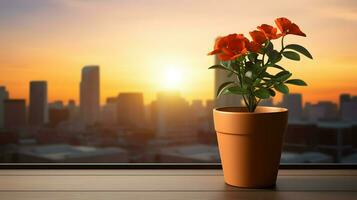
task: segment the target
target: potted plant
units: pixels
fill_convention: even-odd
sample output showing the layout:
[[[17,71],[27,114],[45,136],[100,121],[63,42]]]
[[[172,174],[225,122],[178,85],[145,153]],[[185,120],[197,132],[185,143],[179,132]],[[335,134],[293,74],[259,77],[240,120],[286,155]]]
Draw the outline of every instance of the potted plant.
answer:
[[[218,89],[217,97],[228,94],[241,95],[246,107],[229,107],[217,108],[213,109],[214,120],[225,181],[230,185],[251,188],[258,188],[274,186],[276,181],[281,154],[284,133],[287,125],[288,110],[284,108],[257,106],[262,99],[267,99],[275,96],[277,91],[286,95],[289,91],[288,84],[303,86],[307,85],[303,80],[292,78],[292,72],[277,64],[284,58],[296,61],[300,61],[300,54],[312,59],[311,55],[308,50],[297,44],[284,45],[284,38],[288,35],[306,36],[297,25],[286,18],[279,18],[275,20],[277,28],[267,24],[263,24],[250,33],[252,41],[248,40],[243,34],[231,34],[217,39],[213,51],[208,54],[218,56],[221,63],[208,68],[227,71],[228,76],[234,76],[236,80],[224,82]],[[276,50],[272,42],[279,39],[279,50]]]

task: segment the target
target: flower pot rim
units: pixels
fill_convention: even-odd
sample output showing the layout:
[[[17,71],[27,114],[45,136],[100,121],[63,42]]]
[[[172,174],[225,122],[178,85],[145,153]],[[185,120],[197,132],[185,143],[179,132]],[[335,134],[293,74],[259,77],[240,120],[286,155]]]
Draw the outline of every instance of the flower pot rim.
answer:
[[[244,107],[237,107],[239,106],[234,107],[230,106],[231,107],[223,107],[213,108],[214,112],[221,114],[229,114],[238,115],[236,114],[243,115],[260,115],[276,113],[281,113],[288,112],[288,110],[287,108],[277,107],[263,106],[259,106],[257,107],[255,112],[247,112],[246,109],[248,108]]]

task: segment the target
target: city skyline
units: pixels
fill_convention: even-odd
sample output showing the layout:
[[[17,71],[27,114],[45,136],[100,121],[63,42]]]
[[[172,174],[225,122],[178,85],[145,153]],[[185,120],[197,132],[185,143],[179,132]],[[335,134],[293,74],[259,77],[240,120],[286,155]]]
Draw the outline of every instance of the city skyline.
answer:
[[[178,95],[183,98],[183,100],[187,101],[190,105],[195,103],[197,101],[207,102],[208,101],[218,101],[218,104],[216,104],[216,107],[223,106],[228,106],[233,103],[232,99],[227,100],[223,97],[233,97],[238,95],[231,95],[221,96],[222,99],[216,98],[212,98],[202,99],[196,98],[191,100],[186,98],[184,94],[179,91],[175,90],[163,90],[155,92],[155,98],[148,102],[143,101],[144,99],[145,93],[140,91],[130,91],[122,92],[118,91],[116,94],[108,96],[104,96],[99,95],[101,99],[105,100],[98,105],[102,108],[121,97],[123,95],[139,95],[144,106],[148,106],[159,99],[156,98],[161,94],[171,94]],[[340,106],[341,101],[348,96],[350,98],[357,99],[357,93],[350,93],[341,91],[336,98],[338,99],[337,102],[326,99],[321,99],[315,102],[303,101],[304,97],[304,93],[297,93],[291,92],[285,95],[281,94],[281,98],[277,101],[273,101],[273,98],[266,99],[258,105],[265,106],[279,106],[290,106],[283,103],[291,102],[285,98],[294,98],[292,105],[297,106],[295,102],[301,102],[301,108],[305,108],[306,105],[316,104],[328,102]],[[80,107],[81,104],[79,98],[78,101],[73,98],[70,98],[65,100],[57,99],[50,101],[46,101],[46,107],[50,107],[51,105],[55,106],[62,105],[58,107],[68,106],[72,106],[74,105]],[[30,108],[30,99],[24,98],[15,98],[11,97],[11,91],[4,85],[0,85],[0,89],[6,92],[6,96],[2,96],[3,100],[21,100],[25,101],[27,107]],[[47,86],[47,81],[43,81],[31,80],[30,83],[45,83]],[[242,101],[236,105],[239,106],[244,106]],[[294,100],[297,95],[300,100]],[[78,89],[80,94],[81,85]],[[29,92],[28,96],[31,96],[31,92]],[[84,70],[88,65],[83,67]],[[297,115],[301,115],[301,110],[300,114]],[[43,120],[46,121],[46,119]]]
[[[0,86],[0,115],[4,125],[0,128],[0,143],[6,144],[0,153],[0,162],[141,162],[219,162],[219,156],[214,129],[212,110],[215,104],[213,99],[205,102],[201,99],[189,101],[180,93],[171,90],[157,93],[155,100],[145,105],[142,92],[120,92],[114,96],[106,97],[106,105],[99,106],[100,66],[86,66],[81,69],[81,82],[77,87],[81,94],[81,100],[77,104],[72,100],[67,103],[58,100],[47,102],[47,80],[31,81],[28,85],[30,89],[30,104],[26,106],[25,100],[8,98],[9,92],[5,86]],[[289,109],[289,120],[281,162],[318,163],[336,163],[357,162],[353,150],[355,143],[350,141],[350,130],[355,130],[357,119],[357,95],[343,93],[339,95],[340,106],[330,101],[302,104],[303,95],[299,93],[284,94],[281,102],[275,104],[269,99],[263,101],[261,105],[270,106],[281,106]],[[231,100],[227,98],[217,103],[230,104]],[[217,74],[217,82],[222,81],[226,78]],[[330,137],[331,131],[340,139]],[[317,135],[322,140],[316,140]],[[328,147],[329,152],[325,151]]]
[[[80,107],[81,103],[80,99],[95,99],[88,106],[83,104],[89,104],[85,101],[82,103],[85,107],[96,107],[96,103],[101,107],[105,106],[108,102],[108,99],[117,98],[122,94],[140,94],[144,105],[149,105],[158,99],[153,98],[149,101],[145,101],[145,93],[142,91],[129,91],[121,92],[119,91],[113,95],[105,96],[100,95],[100,87],[101,83],[100,72],[100,65],[85,65],[81,70],[81,80],[79,83],[78,93],[84,97],[78,99],[69,97],[68,99],[58,99],[48,100],[48,92],[47,90],[48,80],[30,80],[29,94],[25,94],[30,97],[29,99],[25,98],[13,98],[6,85],[0,85],[0,89],[4,93],[2,98],[13,99],[18,99],[25,100],[27,107],[28,105],[31,111],[31,91],[34,85],[35,91],[38,93],[32,97],[41,102],[39,95],[45,99],[41,100],[47,105],[59,103],[64,104],[65,101],[69,104],[77,102]],[[215,101],[215,107],[230,106],[244,106],[244,105],[239,95],[224,95],[217,98],[216,96],[212,96],[212,98],[197,98],[191,99],[183,98],[191,103],[197,100],[203,101]],[[342,91],[334,98],[338,99],[335,101],[327,99],[319,99],[316,101],[306,101],[303,97],[303,93],[290,92],[288,96],[292,97],[298,95],[301,103],[301,109],[310,104],[318,104],[322,102],[330,102],[339,106],[342,96],[347,95],[357,96],[357,94]],[[265,100],[260,103],[261,106],[287,106],[282,102],[290,102],[284,99],[286,95],[280,94],[276,94],[281,98],[272,98]],[[214,75],[214,81],[213,86],[215,91],[222,82],[231,80],[232,78],[225,75],[219,70],[215,70]],[[164,92],[175,93],[185,96],[185,94],[175,89],[167,89],[165,90],[156,91],[155,98],[159,94]],[[47,116],[43,116],[43,121],[46,121]],[[82,116],[88,116],[88,113],[83,113]],[[99,111],[92,111],[90,112],[98,113]],[[97,120],[91,119],[92,123]],[[44,93],[40,91],[44,89]],[[99,102],[101,98],[103,101]],[[93,109],[97,110],[97,108]]]
[[[28,90],[27,83],[31,80],[48,80],[49,101],[75,99],[78,103],[79,95],[77,85],[80,81],[80,67],[92,63],[102,66],[101,102],[105,103],[105,96],[115,96],[119,92],[138,91],[144,93],[145,104],[155,99],[157,91],[165,90],[166,68],[172,68],[184,75],[178,88],[187,99],[213,99],[214,72],[207,70],[214,60],[206,55],[213,46],[212,38],[234,32],[243,32],[248,37],[248,32],[256,28],[250,25],[262,21],[271,25],[276,17],[285,16],[293,20],[301,26],[308,38],[293,38],[311,51],[314,57],[313,61],[304,60],[300,63],[289,62],[288,68],[294,71],[294,77],[304,79],[310,86],[302,88],[292,87],[291,92],[304,94],[304,101],[315,102],[324,99],[337,102],[339,92],[353,93],[357,91],[356,54],[356,37],[357,29],[355,25],[357,18],[353,9],[357,6],[355,2],[331,0],[327,2],[319,0],[313,2],[305,0],[299,1],[293,6],[288,2],[280,0],[270,3],[267,9],[265,4],[256,5],[255,9],[261,14],[253,17],[249,11],[244,9],[239,12],[232,12],[233,7],[249,6],[249,2],[225,0],[219,2],[213,1],[173,1],[151,0],[133,3],[129,1],[74,1],[69,0],[49,1],[33,0],[25,1],[0,1],[0,25],[2,32],[0,53],[1,57],[0,75],[1,73],[0,85],[6,85],[13,98],[27,98]],[[221,15],[217,16],[212,11],[223,5],[229,5]],[[294,41],[288,36],[286,42]],[[294,8],[299,7],[299,12]]]

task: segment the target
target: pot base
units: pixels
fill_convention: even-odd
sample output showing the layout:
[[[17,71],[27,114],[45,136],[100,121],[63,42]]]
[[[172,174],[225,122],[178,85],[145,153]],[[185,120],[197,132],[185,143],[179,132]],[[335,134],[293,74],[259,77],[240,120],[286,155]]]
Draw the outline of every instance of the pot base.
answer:
[[[244,108],[238,108],[230,107],[224,108],[214,109],[214,122],[216,131],[223,171],[226,183],[235,187],[248,188],[271,188],[275,186],[281,154],[284,133],[286,128],[288,114],[287,109],[271,107],[258,107],[255,113],[244,112]]]
[[[225,180],[225,184],[229,185],[230,186],[239,188],[244,189],[275,189],[276,187],[276,183],[272,184],[273,185],[261,186],[241,186],[228,183]]]

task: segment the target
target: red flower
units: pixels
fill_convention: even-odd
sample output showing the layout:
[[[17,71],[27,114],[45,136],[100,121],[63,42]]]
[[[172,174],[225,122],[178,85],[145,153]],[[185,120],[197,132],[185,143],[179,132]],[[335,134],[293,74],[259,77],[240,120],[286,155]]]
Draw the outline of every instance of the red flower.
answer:
[[[266,24],[262,24],[262,25],[257,27],[257,29],[264,33],[267,38],[271,40],[273,39],[277,39],[282,36],[280,35],[282,34],[277,34],[277,28],[274,27]]]
[[[246,54],[247,50],[245,46],[245,40],[246,38],[241,34],[231,34],[224,37],[218,38],[216,41],[214,49],[212,52],[211,52],[207,54],[210,55],[218,54],[218,58],[223,61],[234,60],[239,57],[245,54]]]
[[[259,44],[263,44],[264,42],[268,40],[268,39],[263,32],[255,30],[251,32],[250,31],[251,38],[252,36],[253,41]]]
[[[248,51],[258,53],[262,47],[262,44],[260,44],[256,42],[253,41],[249,42],[249,40],[246,44],[247,49]]]
[[[302,32],[298,26],[294,23],[293,23],[288,19],[283,17],[281,18],[277,18],[275,21],[276,24],[279,29],[284,36],[288,34],[290,34],[302,36],[306,37],[306,34]]]

